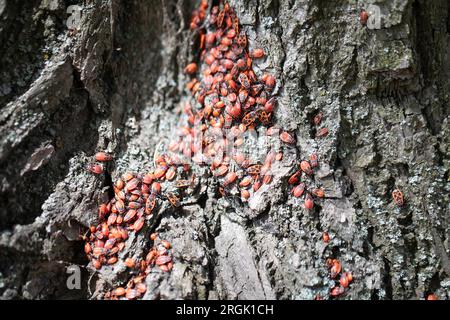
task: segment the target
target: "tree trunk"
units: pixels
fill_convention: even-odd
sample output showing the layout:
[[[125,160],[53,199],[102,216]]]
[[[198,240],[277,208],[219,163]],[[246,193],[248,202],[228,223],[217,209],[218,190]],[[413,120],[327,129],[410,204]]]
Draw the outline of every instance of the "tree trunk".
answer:
[[[144,255],[150,233],[155,231],[173,245],[174,267],[171,273],[155,272],[146,277],[147,291],[143,299],[312,299],[318,295],[326,299],[337,282],[330,278],[326,258],[336,258],[355,279],[339,299],[422,299],[433,293],[443,300],[450,297],[449,131],[450,7],[446,0],[410,0],[378,1],[372,10],[380,9],[380,26],[376,26],[378,15],[371,12],[367,25],[360,24],[360,10],[369,6],[368,1],[276,0],[229,1],[249,39],[249,48],[264,48],[267,57],[253,64],[256,74],[267,72],[276,76],[278,106],[274,114],[275,125],[296,134],[296,146],[285,160],[289,168],[248,204],[217,194],[217,180],[205,170],[196,169],[199,187],[175,209],[165,202],[141,233],[132,234],[118,260]],[[189,77],[182,71],[187,64],[198,59],[198,35],[189,29],[190,15],[199,4],[194,0],[74,1],[50,0],[17,1],[0,0],[0,103],[2,110],[0,117],[0,296],[4,299],[101,298],[104,292],[127,282],[129,276],[122,262],[96,270],[88,266],[79,234],[97,221],[97,206],[107,198],[113,181],[127,171],[144,173],[152,167],[154,152],[166,146],[180,122],[179,106],[190,94],[186,88]],[[292,197],[286,180],[295,171],[294,164],[316,151],[321,163],[314,180],[325,189],[326,195],[311,211],[305,210],[301,201]],[[84,169],[98,149],[115,154],[104,175],[93,175]],[[69,31],[65,23],[67,5],[78,4],[84,9],[78,29]],[[82,269],[81,290],[67,288],[68,267],[74,265]],[[328,137],[317,139],[310,119],[321,109],[323,126],[329,129]],[[405,206],[398,208],[390,195],[396,187],[404,192]],[[328,244],[321,240],[325,230],[331,236]]]

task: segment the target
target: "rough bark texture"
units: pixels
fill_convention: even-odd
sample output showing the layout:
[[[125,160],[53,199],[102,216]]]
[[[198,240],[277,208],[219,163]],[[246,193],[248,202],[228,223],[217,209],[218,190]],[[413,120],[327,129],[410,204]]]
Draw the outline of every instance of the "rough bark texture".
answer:
[[[152,273],[147,279],[146,299],[237,299],[311,299],[317,294],[326,297],[332,285],[324,259],[333,255],[356,279],[342,299],[422,299],[431,292],[443,299],[450,297],[450,248],[449,177],[450,7],[447,0],[324,1],[320,0],[234,0],[229,2],[236,10],[248,35],[251,47],[263,47],[269,57],[256,64],[256,70],[276,74],[279,105],[275,115],[277,126],[296,131],[298,152],[294,155],[297,161],[318,149],[321,167],[316,177],[327,191],[327,198],[312,212],[305,211],[300,201],[288,196],[287,179],[293,168],[277,179],[249,206],[233,200],[216,198],[216,181],[205,172],[198,172],[199,186],[179,211],[163,205],[143,232],[130,238],[121,258],[144,251],[149,233],[156,230],[173,244],[175,263],[172,273]],[[143,172],[152,165],[153,153],[160,142],[166,142],[179,121],[178,102],[187,95],[185,85],[188,79],[181,70],[198,55],[192,48],[197,38],[188,28],[190,15],[197,1],[44,0],[22,1],[0,0],[0,186],[0,296],[5,299],[97,298],[103,290],[123,283],[128,278],[123,262],[96,272],[86,267],[79,227],[94,223],[98,206],[112,180],[127,171]],[[83,168],[97,149],[113,151],[116,161],[108,167],[108,174],[99,177],[88,173]],[[381,8],[381,28],[373,31],[359,24],[359,10],[374,2]],[[69,34],[63,18],[69,4],[84,5],[83,20],[77,34]],[[318,142],[310,126],[311,115],[320,108],[331,134]],[[78,263],[83,271],[82,290],[68,290],[66,267]],[[396,185],[404,191],[407,205],[399,210],[389,196]],[[327,245],[321,241],[322,230],[328,230],[332,241]]]

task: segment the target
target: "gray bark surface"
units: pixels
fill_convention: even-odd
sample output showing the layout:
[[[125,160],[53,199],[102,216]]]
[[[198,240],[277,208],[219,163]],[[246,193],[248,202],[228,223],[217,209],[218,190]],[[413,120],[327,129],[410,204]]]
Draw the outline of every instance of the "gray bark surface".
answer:
[[[174,268],[171,273],[151,273],[146,280],[148,290],[143,299],[313,299],[316,295],[327,296],[333,285],[325,261],[329,256],[340,259],[345,269],[352,272],[355,280],[342,299],[422,299],[432,292],[444,300],[450,297],[449,127],[450,57],[450,6],[447,0],[326,1],[318,0],[229,0],[249,38],[250,48],[263,47],[268,58],[254,64],[256,72],[269,72],[277,77],[278,108],[275,114],[277,126],[296,132],[298,153],[291,155],[296,162],[317,150],[322,165],[315,178],[327,191],[327,198],[311,212],[305,211],[300,200],[290,197],[286,180],[294,171],[294,167],[278,178],[249,205],[216,196],[217,182],[206,171],[197,173],[198,186],[179,211],[163,205],[142,232],[131,236],[119,258],[143,254],[149,234],[155,231],[173,244]],[[1,299],[98,299],[103,291],[127,282],[127,272],[122,261],[97,271],[88,268],[79,231],[97,220],[97,207],[106,197],[110,182],[127,171],[142,172],[151,168],[156,147],[168,142],[179,122],[178,103],[189,94],[185,88],[188,78],[183,72],[184,65],[196,59],[196,35],[188,29],[190,13],[198,4],[192,0],[72,1],[52,0],[14,1],[0,0],[0,295]],[[105,175],[95,176],[84,169],[97,150],[106,150],[116,155]],[[374,1],[381,9],[381,28],[372,30],[359,24],[359,11]],[[83,19],[77,33],[69,33],[63,19],[68,4],[83,4]],[[331,132],[326,139],[314,140],[310,120],[316,109],[324,111],[324,123]],[[66,267],[75,264],[82,269],[82,289],[68,290]],[[398,186],[405,194],[406,206],[400,209],[392,202],[391,193]],[[332,236],[329,244],[323,243],[321,239],[324,229]]]

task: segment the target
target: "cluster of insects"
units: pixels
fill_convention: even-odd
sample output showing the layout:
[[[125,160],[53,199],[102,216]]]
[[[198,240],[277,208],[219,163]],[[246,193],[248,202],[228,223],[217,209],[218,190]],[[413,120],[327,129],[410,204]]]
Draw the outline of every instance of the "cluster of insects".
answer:
[[[191,28],[196,30],[200,36],[201,71],[195,62],[186,65],[185,72],[193,76],[187,87],[194,99],[194,104],[187,103],[183,110],[188,118],[188,126],[184,127],[178,139],[171,142],[169,149],[173,151],[178,150],[198,164],[209,164],[213,175],[221,180],[219,191],[223,196],[233,185],[238,186],[242,200],[245,201],[264,184],[269,184],[272,179],[270,168],[273,162],[282,158],[282,152],[269,151],[264,161],[253,159],[238,149],[244,144],[244,133],[254,130],[257,125],[269,126],[276,101],[272,93],[276,84],[275,78],[267,74],[257,77],[252,67],[253,61],[264,57],[264,50],[259,48],[249,51],[246,33],[240,29],[239,20],[232,8],[226,2],[221,8],[214,6],[206,20],[201,25],[205,5],[203,1],[200,10],[196,11],[192,19]],[[233,152],[223,155],[230,145],[234,147]],[[199,131],[202,136],[199,140],[194,138]],[[229,134],[224,134],[224,129],[228,130]],[[197,72],[201,72],[200,76],[196,78]]]
[[[194,62],[188,64],[183,71],[192,77],[187,86],[192,95],[192,102],[185,102],[184,112],[187,117],[187,124],[178,128],[177,137],[168,144],[168,153],[154,157],[155,169],[143,175],[126,173],[114,183],[114,197],[99,207],[98,214],[99,222],[97,226],[91,226],[85,238],[85,251],[95,269],[99,269],[104,265],[114,265],[118,260],[118,253],[124,249],[129,232],[139,232],[145,225],[159,202],[167,200],[174,207],[180,207],[182,190],[192,187],[195,178],[194,174],[181,180],[175,180],[178,174],[187,175],[190,171],[189,161],[202,165],[208,165],[212,173],[220,182],[219,192],[223,197],[232,188],[237,189],[243,202],[247,200],[264,184],[270,184],[273,177],[271,170],[272,164],[283,159],[282,149],[271,149],[262,159],[256,159],[239,148],[245,144],[245,134],[253,131],[258,127],[265,127],[265,136],[280,140],[287,147],[296,145],[296,139],[291,133],[280,130],[272,125],[272,116],[277,101],[273,94],[276,84],[276,78],[268,74],[257,77],[252,66],[254,59],[263,59],[265,50],[259,48],[249,51],[246,33],[240,29],[239,21],[233,9],[226,3],[211,8],[208,16],[206,12],[208,5],[207,1],[202,1],[199,9],[194,12],[189,26],[199,33],[200,67]],[[143,281],[151,265],[157,265],[161,271],[171,271],[173,264],[172,255],[162,253],[170,250],[168,243],[161,241],[162,248],[152,248],[146,258],[138,262],[131,258],[125,259],[125,263],[131,270],[138,270],[138,274],[129,281],[127,288],[118,287],[104,297],[113,299],[123,297],[131,300],[139,297],[147,290]],[[109,153],[100,152],[95,155],[96,163],[90,163],[86,169],[95,174],[102,174],[105,169],[104,163],[114,159]],[[301,161],[300,174],[293,174],[299,179],[302,174],[311,175],[312,169],[318,166],[317,156],[312,155],[309,161]],[[313,197],[324,197],[321,188],[305,192],[305,208],[313,208]],[[300,198],[301,183],[295,183],[293,195]],[[163,185],[168,182],[176,191],[170,192]],[[231,153],[223,153],[230,144],[235,147]],[[224,129],[228,129],[228,134],[224,135]]]
[[[330,278],[336,280],[336,285],[331,290],[330,294],[333,298],[343,294],[353,280],[353,275],[349,272],[342,272],[342,265],[339,260],[335,259],[328,258],[326,261],[327,266],[330,272]]]
[[[288,179],[288,183],[293,186],[291,192],[295,198],[299,198],[304,196],[304,207],[307,209],[313,209],[314,205],[314,198],[323,198],[325,195],[324,190],[320,188],[315,188],[309,191],[304,181],[306,177],[309,177],[313,175],[313,170],[318,167],[318,160],[317,156],[314,152],[310,157],[309,161],[307,160],[303,160],[299,163],[297,171]]]
[[[323,116],[323,112],[321,111],[319,111],[314,117],[312,120],[312,124],[315,126],[316,134],[316,138],[326,137],[329,133],[329,132],[328,128],[320,126],[322,121]]]
[[[103,163],[108,162],[113,160],[113,158],[111,154],[104,152],[97,152],[94,157],[96,161],[97,162],[93,162],[86,165],[86,170],[87,170],[95,174],[101,174],[104,172],[104,168],[102,164],[98,163],[99,162]]]
[[[98,270],[104,265],[115,265],[118,261],[118,255],[124,248],[130,232],[138,232],[145,226],[146,222],[152,215],[159,202],[167,201],[174,207],[180,207],[180,196],[176,192],[162,192],[170,187],[164,187],[164,182],[169,182],[176,189],[180,190],[192,187],[195,180],[195,174],[187,179],[174,180],[178,176],[187,175],[190,171],[190,166],[181,162],[175,157],[170,157],[164,154],[154,157],[155,169],[143,175],[131,173],[127,173],[116,180],[113,187],[114,197],[107,202],[100,205],[98,209],[98,226],[90,226],[89,230],[82,237],[85,241],[84,250],[93,267]],[[165,272],[171,271],[173,263],[169,242],[162,240],[150,250],[145,259],[138,261],[128,257],[125,261],[125,265],[132,270],[139,270],[140,273],[129,282],[126,289],[119,287],[112,293],[107,293],[106,298],[116,298],[123,297],[129,299],[139,298],[145,292],[146,288],[143,282],[154,264],[161,270]],[[111,154],[99,151],[94,157],[97,162],[105,162],[114,160]],[[97,175],[103,173],[103,165],[96,163],[91,163],[85,169]],[[155,242],[158,236],[153,233],[149,239]]]
[[[147,291],[147,287],[145,283],[146,276],[151,272],[152,268],[156,266],[162,271],[167,272],[171,270],[173,266],[173,262],[171,250],[171,245],[168,241],[159,239],[157,233],[151,233],[150,238],[154,245],[149,249],[144,259],[139,260],[132,258],[127,258],[125,261],[125,265],[133,275],[125,287],[118,287],[106,293],[104,297],[105,299],[116,300],[123,298],[130,300],[136,299],[142,296]]]
[[[283,152],[281,148],[269,150],[264,158],[245,153],[245,137],[259,128],[265,128],[265,136],[276,139],[288,146],[295,145],[296,141],[292,134],[281,130],[272,125],[272,116],[277,103],[273,93],[276,86],[276,80],[274,76],[265,73],[258,77],[253,69],[253,60],[265,58],[265,51],[259,47],[249,51],[247,35],[240,27],[238,17],[228,3],[212,7],[209,16],[204,15],[208,4],[203,0],[200,9],[194,12],[190,27],[199,34],[200,64],[191,61],[183,70],[192,77],[186,87],[192,93],[193,101],[185,103],[183,110],[187,118],[187,124],[181,128],[175,138],[169,144],[168,148],[170,152],[178,153],[199,165],[208,165],[212,173],[220,182],[219,193],[224,197],[230,190],[237,190],[242,201],[246,201],[265,184],[270,184],[273,178],[272,166],[274,162],[283,160]],[[232,152],[223,152],[229,150],[231,145]]]
[[[353,280],[353,276],[351,272],[342,272],[342,266],[341,262],[337,259],[328,258],[326,261],[327,268],[329,269],[329,273],[330,279],[334,280],[335,285],[330,291],[329,295],[332,297],[336,297],[342,295],[349,286]],[[329,243],[330,239],[328,232],[323,232],[322,239],[324,243]],[[322,300],[322,297],[320,295],[316,295],[314,300]]]
[[[246,33],[242,30],[236,13],[226,2],[212,7],[208,13],[208,1],[202,0],[200,6],[191,17],[190,28],[198,34],[199,63],[191,61],[183,70],[191,78],[186,87],[192,96],[183,102],[183,110],[186,122],[177,128],[177,132],[168,144],[166,153],[154,157],[155,169],[143,175],[130,173],[125,174],[114,183],[114,197],[106,203],[100,205],[98,212],[99,224],[91,227],[85,237],[85,251],[95,269],[118,262],[118,253],[124,249],[129,232],[138,232],[143,228],[157,206],[163,201],[168,201],[174,208],[181,207],[184,190],[194,186],[195,175],[191,173],[191,164],[209,167],[210,172],[220,183],[218,191],[222,197],[234,191],[243,202],[247,201],[263,186],[271,183],[274,176],[273,165],[283,160],[283,151],[296,147],[296,139],[293,133],[281,130],[273,125],[273,115],[277,103],[275,95],[276,78],[269,74],[256,75],[252,64],[258,59],[265,59],[264,49],[257,48],[250,50]],[[172,271],[173,261],[170,243],[153,234],[149,237],[154,244],[143,259],[127,258],[124,262],[132,276],[125,287],[118,287],[104,294],[106,299],[137,299],[146,292],[145,277],[155,267],[164,272]],[[314,176],[314,172],[319,165],[318,154],[314,153],[300,162],[296,170],[287,180],[294,198],[304,198],[304,207],[309,210],[314,209],[314,203],[325,196],[324,189],[306,186]],[[330,293],[331,298],[343,294],[353,280],[351,272],[342,272],[341,263],[336,259],[327,259],[330,275],[337,283]],[[245,135],[261,129],[267,139],[277,139],[277,145],[260,157],[244,151],[250,144]],[[104,163],[112,160],[112,155],[100,151],[95,156],[96,162],[88,165],[86,169],[95,174],[101,174],[105,170]],[[311,121],[316,138],[324,138],[330,133],[322,124],[323,112],[318,110]],[[392,194],[394,202],[400,207],[404,204],[403,194],[397,188]],[[331,239],[325,231],[321,237],[326,244]],[[367,13],[361,13],[361,23],[366,24]]]
[[[93,266],[98,270],[104,264],[115,264],[117,261],[117,254],[124,249],[124,242],[128,237],[128,232],[139,232],[143,227],[147,218],[151,216],[158,200],[166,198],[175,206],[179,206],[179,199],[173,194],[161,195],[161,183],[165,180],[174,180],[176,173],[174,165],[170,166],[164,161],[159,158],[158,165],[155,170],[142,176],[131,173],[126,173],[114,183],[114,197],[108,202],[100,205],[98,211],[99,224],[96,226],[91,226],[89,231],[90,235],[86,237],[85,252],[91,260]]]

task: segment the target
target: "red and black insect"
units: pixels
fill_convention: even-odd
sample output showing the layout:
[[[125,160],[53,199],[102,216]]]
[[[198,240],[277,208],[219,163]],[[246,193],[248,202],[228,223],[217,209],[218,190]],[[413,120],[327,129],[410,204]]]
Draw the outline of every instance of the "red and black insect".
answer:
[[[404,204],[404,198],[403,194],[399,189],[395,189],[392,193],[392,197],[395,203],[398,207],[402,207]]]
[[[274,150],[263,159],[237,151],[231,156],[218,157],[230,144],[238,149],[245,148],[249,140],[244,138],[244,133],[271,124],[276,113],[276,100],[271,93],[276,85],[276,78],[268,73],[260,77],[253,69],[253,60],[263,58],[268,53],[259,48],[248,51],[249,42],[245,31],[240,29],[238,17],[227,2],[222,1],[210,8],[208,0],[200,0],[200,6],[193,14],[190,21],[190,29],[197,34],[199,41],[196,42],[199,59],[188,63],[183,71],[191,77],[187,84],[188,94],[193,95],[183,103],[181,110],[184,114],[183,123],[167,146],[167,154],[163,152],[153,158],[154,168],[144,175],[128,173],[117,179],[113,186],[114,196],[98,208],[99,225],[93,227],[85,238],[85,252],[91,260],[93,268],[99,269],[104,265],[115,264],[125,247],[125,241],[131,233],[140,232],[161,201],[169,201],[172,206],[179,207],[186,194],[194,192],[195,177],[192,173],[191,159],[198,166],[210,165],[210,171],[219,184],[218,190],[221,195],[238,194],[242,201],[248,201],[253,193],[261,191],[261,185],[273,183],[275,175],[270,166],[283,159],[283,150]],[[129,281],[107,292],[104,298],[113,299],[137,299],[146,292],[145,277],[155,265],[164,273],[173,269],[174,259],[171,253],[172,246],[166,241],[159,241],[158,236],[151,236],[152,246],[143,259],[136,256],[128,256],[125,262],[133,271]],[[310,192],[300,179],[303,172],[299,171],[294,187],[296,197],[302,187],[302,195],[310,196]],[[113,161],[112,155],[105,152],[95,154],[95,161]],[[296,140],[294,136],[286,132],[279,137],[287,144],[295,144]],[[103,173],[103,165],[93,164],[86,168],[92,172],[98,174]],[[223,135],[223,128],[229,128],[234,132],[231,138]],[[275,128],[266,130],[271,139],[276,139]],[[318,197],[317,192],[313,191],[314,196]]]
[[[171,204],[175,207],[179,207],[181,205],[180,202],[180,198],[176,195],[173,193],[169,192],[167,195],[167,198]]]
[[[368,20],[369,16],[367,12],[368,11],[362,10],[361,10],[359,15],[360,21],[360,22],[362,25],[366,25]]]
[[[102,174],[103,172],[103,167],[101,165],[97,164],[90,164],[86,165],[86,170],[87,170],[95,174]]]
[[[245,32],[243,31],[241,31],[238,36],[236,40],[236,42],[240,47],[245,48],[247,47],[247,36]]]

